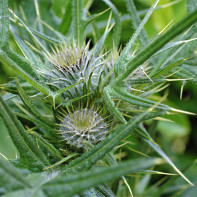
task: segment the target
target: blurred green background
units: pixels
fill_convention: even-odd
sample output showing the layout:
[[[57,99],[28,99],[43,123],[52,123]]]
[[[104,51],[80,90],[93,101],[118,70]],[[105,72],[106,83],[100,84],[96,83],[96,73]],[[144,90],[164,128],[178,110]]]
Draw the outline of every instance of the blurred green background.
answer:
[[[171,122],[160,121],[157,127],[157,132],[155,135],[156,142],[158,142],[166,153],[171,156],[177,165],[181,169],[195,159],[197,155],[197,116],[190,116],[182,114],[178,114],[165,117],[173,121]],[[172,24],[177,22],[187,14],[186,0],[175,1],[171,0],[161,0],[158,6],[163,8],[162,9],[156,10],[146,25],[145,28],[150,39],[153,37],[159,32],[168,24],[173,20]],[[187,84],[184,88],[182,100],[180,102],[180,95],[181,83],[175,82],[169,88],[168,104],[173,107],[192,112],[197,113],[197,88]],[[124,46],[128,41],[133,32],[133,28],[128,16],[124,1],[116,0],[112,0],[112,1],[121,14],[122,26],[121,45]],[[0,153],[10,159],[16,158],[17,154],[13,144],[10,139],[7,131],[3,123],[0,118]],[[12,79],[15,75],[12,71],[4,65],[0,64],[0,87]],[[53,0],[51,5],[54,12],[60,20],[63,15],[65,0]],[[144,16],[144,12],[151,6],[154,1],[152,0],[135,0],[134,2],[142,17]],[[101,0],[95,0],[90,8],[90,14],[98,13],[108,8]],[[96,24],[101,27],[100,32],[104,31],[105,25],[109,15],[108,11],[103,16],[98,19]],[[13,0],[9,1],[10,7],[14,8],[21,4],[27,2],[26,0]],[[10,42],[12,47],[19,51],[13,41]],[[108,46],[110,46],[110,35],[107,41]],[[47,0],[40,0],[40,2],[49,1]],[[41,14],[42,10],[40,10]]]

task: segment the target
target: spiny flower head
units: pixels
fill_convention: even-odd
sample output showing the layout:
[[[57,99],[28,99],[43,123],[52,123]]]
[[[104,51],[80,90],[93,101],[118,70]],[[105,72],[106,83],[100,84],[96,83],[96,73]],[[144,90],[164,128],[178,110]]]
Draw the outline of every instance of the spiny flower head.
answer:
[[[76,46],[76,44],[65,45],[59,48],[53,49],[53,53],[48,58],[50,62],[50,68],[45,68],[42,72],[48,84],[58,89],[62,89],[71,85],[78,83],[80,83],[74,87],[67,92],[64,95],[68,98],[73,98],[77,96],[83,96],[84,92],[84,88],[90,92],[95,92],[99,85],[102,72],[104,68],[104,63],[103,56],[95,57],[94,54],[94,50],[90,51],[89,48],[89,42],[87,45],[80,48]]]
[[[69,144],[74,147],[78,148],[82,148],[86,149],[87,148],[87,144],[95,145],[96,144],[100,141],[104,140],[107,132],[108,132],[107,128],[107,124],[98,112],[93,110],[94,109],[90,109],[84,108],[86,109],[81,109],[68,114],[62,119],[60,126],[59,132],[61,133],[62,137],[66,142],[68,144]]]

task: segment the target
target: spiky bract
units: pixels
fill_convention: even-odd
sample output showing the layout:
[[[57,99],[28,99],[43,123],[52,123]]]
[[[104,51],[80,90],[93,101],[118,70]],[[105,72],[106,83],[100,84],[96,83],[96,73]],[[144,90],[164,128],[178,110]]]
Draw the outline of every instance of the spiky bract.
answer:
[[[107,132],[108,132],[107,128],[107,124],[104,120],[99,114],[99,113],[91,109],[89,109],[85,108],[85,109],[78,110],[68,114],[64,117],[61,123],[60,130],[59,130],[63,138],[66,142],[67,143],[74,147],[78,148],[82,148],[86,149],[88,144],[94,145],[98,142],[104,140]]]
[[[101,76],[102,72],[104,68],[104,63],[103,56],[95,57],[94,54],[94,50],[90,51],[89,48],[89,44],[81,48],[77,47],[74,43],[70,45],[60,47],[62,48],[57,48],[53,51],[54,53],[48,58],[51,64],[51,68],[44,69],[43,73],[48,84],[58,89],[62,89],[69,86],[77,83],[81,81],[81,83],[77,85],[73,88],[68,91],[64,94],[67,98],[73,98],[77,96],[82,96],[90,92],[95,92],[100,84]]]

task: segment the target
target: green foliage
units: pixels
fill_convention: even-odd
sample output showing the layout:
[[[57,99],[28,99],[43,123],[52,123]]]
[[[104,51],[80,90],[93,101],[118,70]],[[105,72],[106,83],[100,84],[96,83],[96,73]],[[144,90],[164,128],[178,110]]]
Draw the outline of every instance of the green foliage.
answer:
[[[4,48],[6,46],[8,38],[8,34],[7,31],[8,33],[9,23],[9,17],[7,4],[6,0],[3,0],[0,5],[0,14],[1,18],[0,29],[1,29],[0,34],[0,40],[1,48]]]
[[[32,138],[28,135],[26,131],[15,115],[12,112],[4,101],[2,97],[0,97],[0,107],[1,115],[9,132],[10,136],[12,139],[19,152],[22,161],[27,168],[31,168],[33,171],[37,171],[37,168],[42,169],[45,165],[49,164],[46,157],[43,153],[36,145]]]
[[[81,1],[77,0],[64,2],[60,0],[48,1],[17,1],[9,2],[2,0],[0,4],[0,63],[10,68],[16,73],[17,77],[5,85],[0,85],[2,92],[0,96],[0,115],[19,154],[18,158],[9,160],[0,153],[0,177],[4,177],[0,183],[0,195],[9,196],[69,196],[160,196],[170,191],[175,196],[184,188],[183,196],[194,191],[186,188],[194,184],[183,174],[191,169],[192,165],[181,171],[170,158],[169,149],[162,150],[154,136],[155,131],[163,131],[166,126],[165,121],[176,126],[171,120],[165,119],[165,114],[178,113],[192,114],[184,108],[179,110],[165,102],[167,98],[167,92],[161,93],[167,86],[175,81],[179,81],[183,83],[181,91],[186,83],[192,84],[196,83],[197,73],[193,72],[196,62],[196,36],[197,6],[193,0],[187,2],[188,14],[177,23],[159,33],[153,38],[149,39],[146,29],[147,22],[157,9],[164,9],[165,6],[156,7],[160,0],[156,0],[148,10],[140,11],[133,0],[124,0],[128,13],[126,18],[131,22],[134,30],[130,39],[122,51],[119,47],[123,38],[125,17],[120,14],[121,7],[117,1],[103,0],[104,9],[95,14],[91,9],[96,1]],[[84,117],[88,117],[83,121],[79,111],[83,111]],[[72,139],[77,139],[76,146],[72,146]],[[151,150],[158,154],[162,158],[156,158]],[[36,8],[28,12],[30,5]],[[151,175],[158,175],[157,181]],[[105,25],[104,32],[102,27],[101,23]],[[186,114],[182,120],[187,120]],[[77,146],[78,141],[83,145]],[[70,139],[64,138],[66,134]],[[166,163],[165,167],[159,165]],[[142,19],[142,13],[146,15]],[[63,9],[59,10],[61,4]]]

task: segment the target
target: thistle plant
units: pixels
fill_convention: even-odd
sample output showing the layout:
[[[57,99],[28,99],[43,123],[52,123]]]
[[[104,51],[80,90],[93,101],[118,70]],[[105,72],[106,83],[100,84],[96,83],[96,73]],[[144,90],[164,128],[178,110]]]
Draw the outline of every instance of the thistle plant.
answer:
[[[187,0],[188,15],[176,23],[169,25],[154,37],[149,39],[144,27],[150,17],[156,9],[162,9],[167,6],[157,6],[160,0],[156,0],[150,8],[144,12],[145,16],[141,17],[132,0],[124,0],[134,32],[125,47],[120,48],[123,31],[121,29],[123,18],[111,0],[101,0],[108,8],[97,14],[92,14],[90,9],[94,1],[70,0],[66,1],[63,14],[58,18],[52,10],[50,1],[22,1],[12,6],[13,1],[9,6],[7,0],[0,0],[0,63],[11,68],[17,76],[6,84],[1,85],[0,108],[0,115],[15,146],[19,155],[16,159],[8,159],[4,156],[0,158],[0,195],[7,196],[118,196],[161,196],[174,188],[172,195],[176,195],[183,190],[187,195],[194,184],[184,174],[189,167],[183,171],[179,170],[155,139],[153,132],[161,120],[169,121],[165,114],[194,114],[167,104],[167,86],[175,81],[182,82],[182,89],[186,83],[195,86],[197,82],[197,77],[194,71],[196,62],[197,5],[194,0]],[[107,17],[103,32],[97,21]],[[26,9],[26,7],[35,7],[35,11],[30,16]],[[165,164],[170,170],[166,172],[159,164]],[[153,174],[158,174],[158,180],[151,179]],[[138,144],[137,149],[132,148],[133,141]]]

